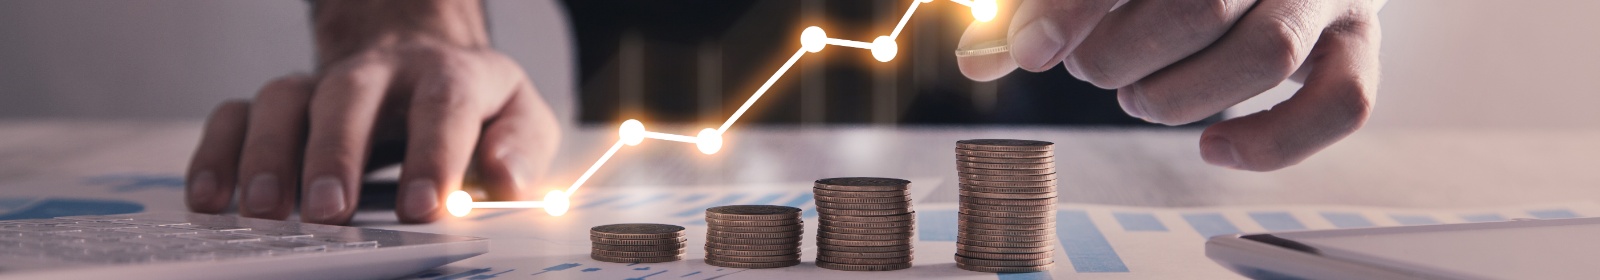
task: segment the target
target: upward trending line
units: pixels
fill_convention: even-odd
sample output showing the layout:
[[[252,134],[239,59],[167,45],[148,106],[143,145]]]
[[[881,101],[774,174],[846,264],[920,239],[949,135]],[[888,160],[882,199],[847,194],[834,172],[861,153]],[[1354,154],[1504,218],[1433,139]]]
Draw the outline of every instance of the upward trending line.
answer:
[[[631,119],[622,123],[619,130],[619,139],[573,183],[566,190],[552,190],[540,201],[473,201],[469,193],[457,190],[446,198],[446,209],[452,215],[459,217],[464,216],[476,208],[543,208],[552,216],[562,216],[570,206],[569,196],[579,189],[602,166],[625,145],[632,146],[639,144],[646,138],[697,144],[697,148],[704,154],[713,154],[720,150],[722,143],[722,135],[755,103],[806,53],[817,53],[829,45],[870,50],[875,59],[886,63],[896,56],[898,47],[895,41],[920,5],[935,0],[915,0],[888,36],[880,36],[871,42],[855,41],[828,37],[820,27],[812,26],[804,29],[801,35],[801,47],[717,129],[705,128],[695,136],[680,135],[646,130],[642,122]],[[995,0],[950,0],[951,2],[967,6],[976,20],[986,22],[993,19],[998,9]]]

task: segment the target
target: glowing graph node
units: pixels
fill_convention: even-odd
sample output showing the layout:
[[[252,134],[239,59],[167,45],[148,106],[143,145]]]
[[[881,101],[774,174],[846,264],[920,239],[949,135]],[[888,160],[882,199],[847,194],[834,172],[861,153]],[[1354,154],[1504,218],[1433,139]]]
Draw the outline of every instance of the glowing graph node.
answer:
[[[817,53],[830,45],[869,50],[876,61],[887,62],[895,59],[899,48],[896,40],[907,23],[921,4],[934,2],[932,0],[914,0],[906,12],[889,35],[876,37],[873,41],[867,42],[830,38],[820,26],[810,26],[804,29],[800,36],[801,47],[718,128],[705,128],[694,136],[649,131],[641,121],[630,119],[623,122],[618,129],[618,140],[577,179],[565,190],[552,190],[540,201],[474,201],[468,193],[461,191],[452,192],[446,199],[446,209],[449,214],[459,217],[467,215],[475,208],[542,208],[552,216],[560,216],[567,212],[570,205],[570,197],[602,166],[623,146],[637,146],[646,138],[694,144],[699,151],[705,154],[716,154],[722,147],[724,133],[780,78],[806,53]],[[985,22],[992,20],[999,11],[995,0],[949,0],[955,3],[969,7],[974,20]]]

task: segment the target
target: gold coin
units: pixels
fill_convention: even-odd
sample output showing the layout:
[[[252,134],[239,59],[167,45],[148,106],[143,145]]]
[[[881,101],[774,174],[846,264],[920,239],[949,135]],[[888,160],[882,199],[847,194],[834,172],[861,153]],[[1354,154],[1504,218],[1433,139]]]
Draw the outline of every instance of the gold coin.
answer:
[[[987,151],[1052,151],[1054,143],[1045,141],[1009,139],[971,139],[957,141],[957,148],[963,149]]]
[[[972,258],[956,254],[955,257],[956,262],[971,265],[1005,267],[1023,267],[1053,264],[1053,258],[1048,257],[1046,258],[1026,260],[993,260]]]
[[[967,215],[988,217],[1011,218],[1044,217],[1054,217],[1055,211],[1030,211],[1018,212],[996,211],[990,211],[967,209],[963,208],[958,210],[960,214]]]
[[[899,202],[871,203],[836,203],[821,201],[814,201],[815,205],[820,209],[823,208],[837,210],[874,210],[905,209],[911,206],[910,198],[906,200]]]
[[[817,237],[843,240],[872,241],[881,240],[897,240],[908,239],[912,236],[911,232],[887,234],[849,234],[825,232],[818,232]]]
[[[996,224],[976,222],[971,222],[958,219],[958,227],[965,228],[971,228],[997,230],[1018,231],[1029,230],[1052,231],[1056,228],[1054,223],[1036,224]]]
[[[819,207],[817,209],[819,214],[839,215],[856,216],[884,216],[906,214],[913,212],[908,208],[887,209],[879,210],[865,210],[843,209],[835,209]]]
[[[754,239],[766,239],[789,238],[797,238],[803,235],[803,231],[800,230],[787,232],[729,232],[712,230],[708,230],[707,232],[709,236],[729,238]]]
[[[977,180],[962,178],[958,178],[959,184],[990,187],[1053,187],[1057,186],[1057,180],[1029,181],[999,181]]]
[[[751,251],[767,251],[790,250],[798,250],[801,245],[800,242],[785,244],[757,245],[741,244],[728,244],[708,241],[705,246],[706,248],[728,250]]]
[[[912,244],[912,242],[909,238],[892,240],[874,240],[870,241],[852,240],[845,240],[828,238],[819,236],[816,241],[820,244],[824,244],[842,246],[857,246],[870,247],[883,246],[906,245]]]
[[[959,190],[959,195],[977,198],[1006,199],[1013,200],[1024,199],[1044,199],[1057,197],[1057,192],[1031,193],[995,193],[977,192],[964,189]]]
[[[989,247],[1012,248],[1028,248],[1049,247],[1054,245],[1055,241],[1051,240],[1034,242],[1002,242],[980,241],[968,239],[963,239],[958,237],[958,243],[976,246]]]
[[[988,169],[976,168],[958,167],[957,170],[960,175],[977,175],[1000,176],[1037,176],[1052,175],[1056,173],[1055,168],[1037,169]]]
[[[613,239],[663,239],[683,237],[685,234],[685,228],[681,226],[664,224],[642,223],[625,223],[623,224],[614,224],[592,227],[590,232],[592,236]]]
[[[1004,236],[1035,236],[1052,234],[1055,232],[1051,230],[996,230],[967,227],[963,227],[958,230],[959,232],[963,232],[975,234]]]
[[[1003,170],[1015,170],[1019,169],[1024,170],[1031,170],[1054,169],[1056,165],[1052,162],[1028,163],[994,163],[972,162],[957,160],[957,168],[971,168],[980,169]]]
[[[1022,158],[1014,157],[983,157],[958,155],[957,158],[958,162],[980,163],[1003,164],[1036,164],[1053,163],[1053,157],[1026,157]]]
[[[964,232],[958,232],[958,239],[965,240],[970,240],[990,242],[1038,242],[1055,240],[1056,236],[1052,234],[1043,235],[1023,236],[986,235],[976,234],[972,234]]]
[[[798,219],[802,210],[794,207],[771,205],[728,205],[708,208],[705,214],[707,218],[711,218],[723,220],[764,221]]]
[[[792,261],[771,262],[763,263],[750,263],[730,262],[711,259],[705,259],[705,263],[709,265],[721,267],[734,268],[759,269],[787,267],[797,265],[802,261],[797,259]]]
[[[1037,206],[1058,204],[1056,198],[1030,199],[1009,199],[987,198],[964,196],[965,195],[959,197],[959,201],[963,203],[967,203],[988,205],[1011,206]]]
[[[867,265],[877,264],[880,265],[888,264],[909,263],[915,260],[913,256],[886,258],[853,258],[837,257],[818,255],[815,260],[819,262],[824,262],[844,264]]]
[[[861,216],[845,215],[819,214],[820,220],[828,220],[842,222],[885,222],[908,221],[914,220],[915,216],[914,211],[904,214],[882,216]]]
[[[1056,174],[1053,173],[1041,175],[986,175],[978,174],[958,173],[958,178],[963,178],[972,180],[991,181],[1005,181],[1009,182],[1022,181],[1048,181],[1057,179]]]
[[[799,231],[803,229],[803,224],[793,224],[791,225],[769,226],[762,226],[744,227],[732,226],[710,225],[708,226],[709,230],[727,232],[744,232],[748,233],[769,232],[786,232]]]
[[[845,271],[888,271],[904,269],[912,267],[912,263],[889,264],[881,265],[865,265],[843,264],[819,261],[815,264],[821,268]]]
[[[801,255],[797,253],[795,254],[768,256],[733,256],[727,255],[707,254],[705,259],[714,260],[729,262],[746,263],[758,263],[781,262],[796,260],[800,260]]]
[[[1053,158],[1053,151],[1014,152],[985,151],[956,148],[955,151],[958,157],[963,156],[983,157],[992,158]]]
[[[841,227],[819,226],[818,232],[824,232],[850,234],[885,234],[906,233],[915,232],[915,226],[892,228],[853,228]]]
[[[642,252],[612,251],[597,249],[592,249],[591,254],[613,257],[638,258],[661,257],[665,257],[676,256],[685,254],[686,250],[681,249],[666,251]]]
[[[679,243],[656,245],[610,245],[608,244],[592,243],[592,249],[597,249],[611,251],[640,252],[649,252],[658,251],[677,250],[685,248],[687,244]]]
[[[1015,273],[1036,272],[1049,271],[1053,267],[1053,263],[1051,264],[1027,267],[1002,267],[980,266],[957,263],[957,267],[962,269],[976,272],[995,273]]]
[[[1055,217],[1039,217],[1017,218],[1005,218],[989,217],[969,215],[958,215],[958,221],[964,221],[981,223],[1013,225],[1032,224],[1042,224],[1054,222]]]
[[[970,251],[957,249],[957,253],[958,255],[981,259],[1000,260],[1032,260],[1053,257],[1054,251],[1050,250],[1034,253],[993,253]]]
[[[886,203],[908,203],[912,200],[908,197],[903,196],[887,197],[838,197],[819,195],[813,197],[819,202],[850,204],[863,204]]]
[[[1017,193],[1026,194],[1049,193],[1053,194],[1057,192],[1055,186],[1043,187],[996,187],[978,186],[963,184],[959,184],[959,190],[966,191],[988,193],[1003,193],[1008,194]]]
[[[1023,254],[1044,253],[1053,252],[1054,246],[1032,247],[991,247],[970,245],[957,242],[957,251],[961,252],[965,251],[972,252],[993,253],[998,254]]]
[[[655,263],[677,261],[682,260],[683,256],[682,255],[663,257],[634,258],[622,257],[615,257],[591,254],[591,258],[597,261],[619,263]]]
[[[962,209],[966,209],[986,211],[1015,212],[1054,212],[1055,208],[1055,204],[1043,205],[1035,205],[1031,206],[1025,205],[989,205],[961,202],[959,207]]]
[[[910,190],[888,191],[840,191],[824,189],[814,188],[813,192],[815,196],[823,196],[847,198],[883,197],[905,197],[911,195]]]
[[[849,252],[826,250],[818,250],[818,256],[838,257],[847,258],[886,258],[909,257],[915,255],[913,250],[881,252]]]
[[[784,238],[730,238],[714,236],[707,236],[707,241],[725,244],[746,245],[769,245],[794,244],[801,242],[801,238],[800,236]]]
[[[814,188],[818,189],[842,191],[878,191],[882,192],[887,191],[903,191],[908,189],[911,182],[907,180],[891,178],[865,177],[845,177],[841,178],[829,178],[816,180],[814,183]]]
[[[663,245],[683,243],[687,241],[686,237],[681,237],[666,239],[614,239],[597,237],[591,236],[591,242],[599,244],[617,245],[638,246]]]
[[[897,245],[873,246],[846,246],[818,243],[818,253],[827,252],[865,253],[874,253],[895,252],[912,250],[913,246],[909,244]]]
[[[733,250],[712,248],[708,246],[704,248],[707,254],[711,254],[727,256],[771,256],[784,255],[799,254],[802,250],[798,248],[787,248],[775,250]]]
[[[825,220],[819,220],[819,224],[823,226],[836,227],[859,228],[894,228],[909,227],[914,225],[915,220],[876,222],[844,222]]]
[[[773,220],[726,220],[707,217],[705,220],[709,226],[747,227],[763,227],[780,226],[799,225],[803,224],[803,220],[797,217],[791,219]]]

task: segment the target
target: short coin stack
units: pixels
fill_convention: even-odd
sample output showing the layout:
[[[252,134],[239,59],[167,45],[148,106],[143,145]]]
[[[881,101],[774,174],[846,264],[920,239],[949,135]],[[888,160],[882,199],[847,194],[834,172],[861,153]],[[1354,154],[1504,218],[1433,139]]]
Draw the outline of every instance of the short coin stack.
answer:
[[[682,260],[685,254],[686,235],[684,227],[673,225],[641,223],[629,223],[597,226],[590,229],[592,245],[591,256],[594,260],[619,263],[656,263]]]
[[[800,263],[800,248],[803,232],[803,225],[800,216],[801,210],[795,207],[764,205],[730,205],[710,208],[706,210],[706,220],[708,225],[705,262],[710,265],[722,267],[759,269],[794,266]]]
[[[816,180],[814,185],[815,203],[820,216],[819,228],[817,238],[818,246],[817,267],[848,271],[885,271],[911,268],[913,259],[912,237],[914,230],[915,219],[909,196],[910,181],[890,178],[849,177]]]
[[[1055,234],[1056,174],[1053,161],[1053,143],[1041,141],[996,139],[958,140],[956,149],[960,188],[959,227],[955,259],[959,268],[982,272],[1032,272],[1049,270],[1053,265],[1053,254]]]

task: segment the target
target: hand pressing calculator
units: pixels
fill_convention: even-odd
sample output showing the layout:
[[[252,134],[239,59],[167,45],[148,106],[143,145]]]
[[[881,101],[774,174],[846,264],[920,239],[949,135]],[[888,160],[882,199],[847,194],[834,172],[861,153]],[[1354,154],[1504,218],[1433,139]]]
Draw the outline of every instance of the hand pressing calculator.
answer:
[[[326,225],[190,213],[142,213],[129,215],[63,217],[51,219],[0,220],[0,279],[369,279],[401,277],[487,252],[487,240],[481,238]]]

